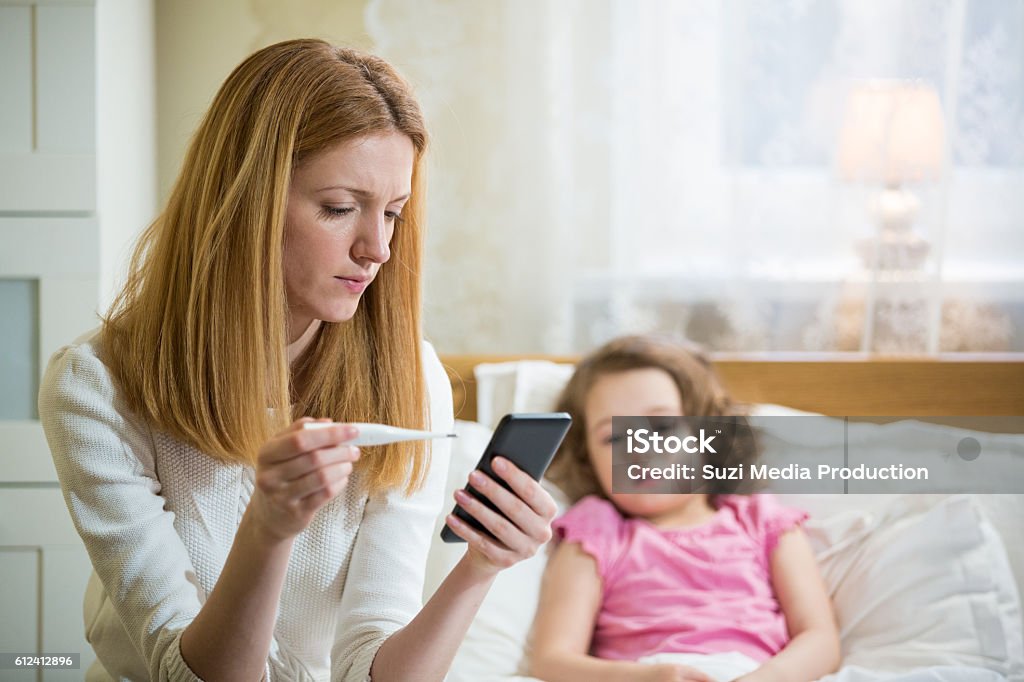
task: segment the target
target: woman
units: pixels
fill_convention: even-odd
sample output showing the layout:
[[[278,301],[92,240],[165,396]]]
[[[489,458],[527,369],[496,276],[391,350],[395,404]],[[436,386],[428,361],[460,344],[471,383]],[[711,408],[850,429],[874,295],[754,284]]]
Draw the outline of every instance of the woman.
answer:
[[[349,444],[356,430],[343,422],[375,422],[450,431],[453,417],[448,381],[431,345],[421,341],[419,280],[424,199],[423,157],[427,141],[422,115],[405,82],[381,59],[312,39],[275,44],[250,56],[228,77],[197,132],[166,209],[143,235],[128,280],[101,327],[58,352],[51,360],[40,393],[40,412],[68,507],[95,568],[85,598],[87,637],[99,657],[86,679],[235,680],[441,680],[496,572],[533,554],[549,537],[555,504],[532,479],[509,464],[501,474],[519,497],[492,483],[482,487],[513,524],[488,510],[477,517],[501,542],[496,542],[449,518],[454,530],[468,540],[469,550],[428,603],[420,608],[425,557],[440,506],[448,452],[446,446],[389,445],[361,452]],[[312,416],[342,423],[325,429],[302,429]]]

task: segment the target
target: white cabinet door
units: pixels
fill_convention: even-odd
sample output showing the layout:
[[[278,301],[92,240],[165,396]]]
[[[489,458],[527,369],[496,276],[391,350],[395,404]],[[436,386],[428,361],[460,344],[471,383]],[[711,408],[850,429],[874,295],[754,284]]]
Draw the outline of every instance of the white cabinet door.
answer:
[[[11,653],[38,651],[39,616],[38,597],[40,593],[39,574],[39,555],[36,548],[7,545],[0,539],[0,611],[4,614],[0,621],[0,650]],[[36,671],[0,670],[0,679],[15,681],[37,680]]]
[[[39,381],[47,359],[58,347],[93,326],[99,297],[100,243],[96,211],[96,7],[91,0],[0,0],[0,320],[0,494],[0,652],[81,654],[79,670],[0,670],[0,680],[81,680],[94,657],[84,638],[82,602],[91,567],[64,503],[35,407]]]
[[[96,207],[95,118],[95,9],[92,2],[12,2],[5,0],[0,5],[0,90],[3,94],[3,103],[0,107],[0,211],[7,213],[92,213]]]
[[[85,670],[95,658],[84,637],[82,601],[92,566],[71,521],[58,487],[39,484],[34,486],[4,484],[0,489],[0,622],[0,652],[80,653],[80,668],[76,670],[58,670],[28,671],[0,670],[0,680],[26,680],[67,681],[83,679]]]

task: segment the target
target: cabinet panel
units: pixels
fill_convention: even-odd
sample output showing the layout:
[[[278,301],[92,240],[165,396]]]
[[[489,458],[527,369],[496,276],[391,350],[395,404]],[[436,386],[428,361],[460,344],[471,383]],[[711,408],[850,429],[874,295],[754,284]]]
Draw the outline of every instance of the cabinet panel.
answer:
[[[32,149],[32,129],[33,107],[32,72],[31,8],[20,6],[0,6],[0,92],[4,93],[0,107],[0,153],[29,153]]]
[[[40,422],[33,420],[0,421],[0,483],[48,483],[55,484],[57,480],[56,472]],[[0,487],[0,497],[8,492]]]
[[[66,154],[46,153],[4,154],[0,149],[0,212],[27,213],[90,213],[95,211],[96,201],[96,160],[93,154]]]
[[[0,680],[81,680],[94,655],[84,638],[82,603],[91,568],[87,554],[73,526],[59,488],[32,488],[0,487],[0,628],[0,650],[39,653],[80,653],[81,664],[78,670],[47,670],[37,677],[37,671],[28,671],[25,677],[7,676],[14,671],[1,671]]]
[[[0,308],[3,312],[4,322],[0,327],[0,387],[0,420],[30,420],[36,418],[36,398],[38,391],[39,363],[38,350],[38,284],[36,280],[26,279],[0,279]]]
[[[13,548],[0,546],[0,614],[4,614],[0,621],[0,651],[32,653],[39,652],[39,604],[40,592],[39,569],[39,551],[32,548]],[[36,670],[2,670],[2,677],[5,682],[35,682],[37,678]]]
[[[94,8],[86,6],[41,5],[36,7],[36,63],[37,149],[42,152],[63,153],[92,153],[95,149],[95,73]]]
[[[21,217],[0,217],[0,244],[18,244],[17,249],[0,249],[0,277],[90,276],[97,277],[100,271],[100,237],[96,217],[51,217],[25,216]]]
[[[42,557],[42,595],[43,651],[57,653],[80,653],[80,668],[63,670],[52,669],[43,671],[43,682],[78,682],[84,678],[84,674],[96,656],[84,638],[83,598],[92,568],[84,546],[56,546],[43,548]]]
[[[81,542],[66,506],[59,487],[33,488],[3,487],[0,491],[0,547],[38,547],[54,545],[79,546]]]

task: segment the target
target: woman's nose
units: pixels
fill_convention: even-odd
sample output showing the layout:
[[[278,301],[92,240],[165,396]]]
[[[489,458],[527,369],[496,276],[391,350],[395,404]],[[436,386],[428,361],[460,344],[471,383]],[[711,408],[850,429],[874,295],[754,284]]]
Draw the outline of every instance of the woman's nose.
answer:
[[[369,216],[360,227],[359,234],[353,248],[353,256],[359,259],[366,259],[379,264],[385,263],[390,257],[390,250],[389,246],[391,231],[383,214]]]

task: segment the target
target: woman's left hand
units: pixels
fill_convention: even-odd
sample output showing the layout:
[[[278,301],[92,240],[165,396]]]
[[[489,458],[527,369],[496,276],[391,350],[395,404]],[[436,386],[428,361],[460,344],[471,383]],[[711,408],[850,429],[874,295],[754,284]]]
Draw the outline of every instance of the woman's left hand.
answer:
[[[509,518],[504,518],[462,489],[455,491],[455,501],[495,536],[496,540],[478,531],[451,513],[446,519],[449,527],[469,544],[467,558],[484,571],[496,573],[534,555],[540,547],[549,541],[552,535],[550,524],[557,511],[554,500],[537,482],[507,459],[499,456],[493,459],[491,465],[496,475],[509,485],[514,494],[480,471],[473,471],[469,477],[469,484],[489,500]]]

